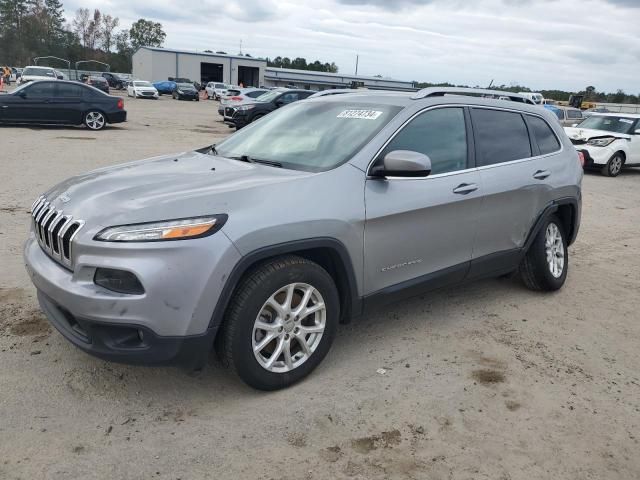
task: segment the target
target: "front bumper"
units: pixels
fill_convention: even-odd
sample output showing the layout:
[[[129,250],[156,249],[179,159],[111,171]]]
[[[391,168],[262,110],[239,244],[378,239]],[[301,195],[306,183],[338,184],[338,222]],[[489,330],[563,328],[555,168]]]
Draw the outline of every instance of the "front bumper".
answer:
[[[146,92],[136,91],[134,95],[137,98],[159,98],[159,93],[157,92]]]
[[[178,92],[177,97],[180,100],[194,100],[198,98],[199,98],[199,96],[196,92],[196,94],[179,94]]]
[[[74,271],[68,270],[53,260],[42,249],[32,232],[24,246],[24,258],[27,270],[36,289],[43,310],[53,325],[72,343],[88,353],[110,360],[132,363],[152,364],[157,363],[186,363],[199,360],[208,354],[219,325],[212,325],[212,315],[224,284],[240,255],[222,231],[203,239],[131,245],[92,242],[99,245],[74,244]],[[93,279],[97,267],[122,269],[135,273],[146,291],[139,295],[116,293],[95,284]]]
[[[603,147],[595,147],[584,144],[585,145],[575,145],[576,150],[582,152],[585,158],[585,168],[598,167],[605,166],[617,150],[611,146]]]

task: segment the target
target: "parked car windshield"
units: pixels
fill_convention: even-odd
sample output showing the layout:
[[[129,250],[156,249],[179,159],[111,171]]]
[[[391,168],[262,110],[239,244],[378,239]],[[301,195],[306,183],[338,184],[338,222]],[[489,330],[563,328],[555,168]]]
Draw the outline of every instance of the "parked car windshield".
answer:
[[[23,72],[23,76],[43,76],[55,78],[55,74],[54,71],[44,68],[37,68],[29,67],[31,68],[26,68]]]
[[[151,82],[143,81],[136,81],[132,83],[135,85],[133,86],[140,87],[149,87],[153,86],[149,83]]]
[[[177,87],[181,89],[194,90],[195,88],[192,84],[186,83],[179,83],[178,82]]]
[[[587,118],[578,125],[579,128],[592,129],[625,134],[629,134],[636,120],[631,118],[612,116],[598,116],[594,115]]]
[[[366,144],[401,110],[400,106],[372,104],[339,102],[305,102],[295,103],[271,113],[263,119],[239,131],[218,145],[215,150],[221,156],[241,159],[245,156],[256,161],[274,162],[290,169],[316,172],[329,170],[346,162]]]

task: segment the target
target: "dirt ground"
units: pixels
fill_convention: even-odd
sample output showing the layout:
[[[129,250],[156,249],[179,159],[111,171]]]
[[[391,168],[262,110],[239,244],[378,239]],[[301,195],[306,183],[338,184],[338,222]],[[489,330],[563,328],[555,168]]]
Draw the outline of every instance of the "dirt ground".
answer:
[[[231,132],[218,119],[216,102],[177,102],[165,97],[158,101],[125,99],[130,121],[97,133],[78,128],[32,128],[0,127],[1,181],[0,212],[0,479],[369,479],[403,478],[437,480],[640,479],[640,294],[640,170],[625,172],[615,180],[588,173],[584,181],[584,209],[580,236],[570,251],[570,271],[566,287],[556,294],[533,294],[514,279],[489,280],[430,294],[385,309],[340,328],[334,347],[322,365],[305,381],[283,392],[263,393],[252,390],[214,362],[202,373],[190,374],[178,369],[131,367],[103,362],[78,351],[53,330],[38,309],[34,290],[23,267],[21,249],[28,228],[30,203],[49,186],[74,174],[124,161],[202,147]]]

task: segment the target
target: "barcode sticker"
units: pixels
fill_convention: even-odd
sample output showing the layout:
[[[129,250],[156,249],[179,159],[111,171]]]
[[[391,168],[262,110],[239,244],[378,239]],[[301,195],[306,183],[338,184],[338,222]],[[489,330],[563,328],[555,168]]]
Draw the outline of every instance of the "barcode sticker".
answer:
[[[358,119],[375,120],[381,116],[383,111],[365,110],[345,110],[336,116],[339,118]]]

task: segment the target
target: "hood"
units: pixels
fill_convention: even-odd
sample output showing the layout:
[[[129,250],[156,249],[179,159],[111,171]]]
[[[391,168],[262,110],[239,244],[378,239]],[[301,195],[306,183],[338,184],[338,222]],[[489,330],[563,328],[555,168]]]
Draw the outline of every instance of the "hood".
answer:
[[[602,130],[587,129],[576,127],[565,127],[565,131],[568,137],[573,141],[579,141],[586,142],[592,139],[605,137],[610,138],[610,137],[627,140],[632,140],[630,135]]]
[[[101,227],[141,222],[215,214],[229,214],[248,194],[280,182],[290,182],[313,174],[240,161],[193,151],[174,155],[163,156],[101,169],[71,178],[59,184],[46,193],[47,200],[53,201],[54,207],[85,221],[89,227]]]

